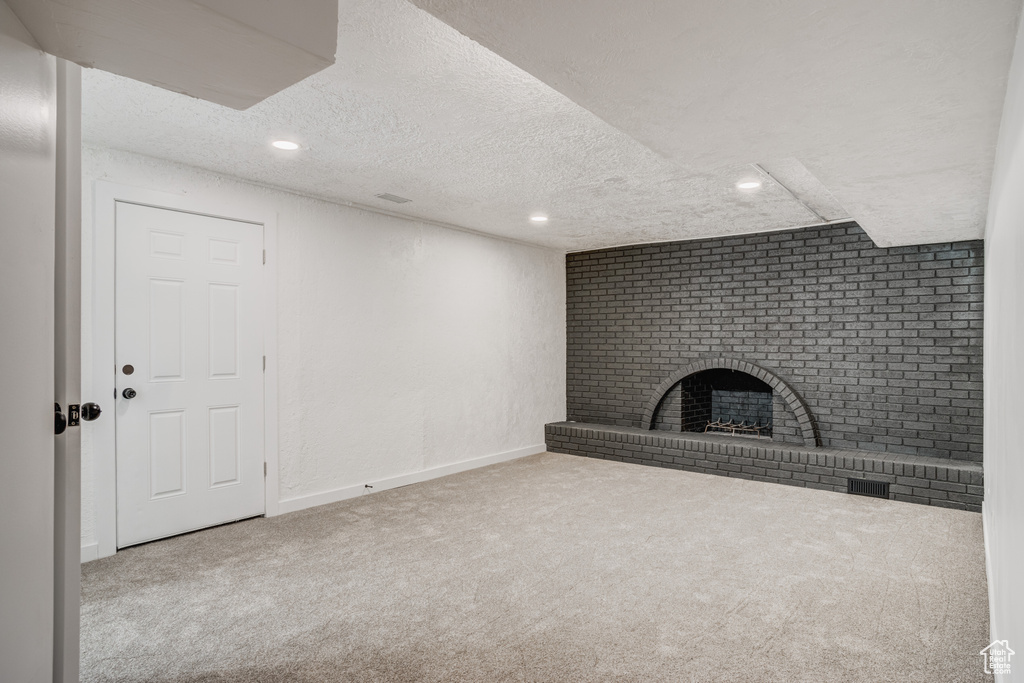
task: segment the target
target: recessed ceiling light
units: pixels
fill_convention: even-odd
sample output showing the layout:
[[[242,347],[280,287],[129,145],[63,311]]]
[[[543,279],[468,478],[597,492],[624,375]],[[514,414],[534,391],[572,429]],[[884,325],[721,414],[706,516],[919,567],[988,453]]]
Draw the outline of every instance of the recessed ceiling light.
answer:
[[[748,180],[737,183],[736,188],[743,190],[751,190],[756,189],[761,187],[762,183],[758,180]]]
[[[534,222],[545,222],[549,219],[548,218],[547,216],[539,215],[534,215],[536,216],[531,216],[530,220]]]
[[[277,140],[272,143],[272,146],[278,149],[292,151],[299,149],[300,145],[292,141],[282,140]]]

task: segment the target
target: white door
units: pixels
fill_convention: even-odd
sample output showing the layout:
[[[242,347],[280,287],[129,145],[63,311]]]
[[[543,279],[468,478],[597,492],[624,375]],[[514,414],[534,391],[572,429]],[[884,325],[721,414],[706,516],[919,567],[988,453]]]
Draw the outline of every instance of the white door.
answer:
[[[55,59],[41,53],[6,4],[0,1],[0,240],[0,498],[0,680],[30,683],[49,683],[53,680],[54,510],[54,327],[56,127],[55,122]]]
[[[122,547],[264,513],[263,297],[263,229],[261,225],[120,202],[116,206],[116,309],[115,338],[116,379],[117,547]]]

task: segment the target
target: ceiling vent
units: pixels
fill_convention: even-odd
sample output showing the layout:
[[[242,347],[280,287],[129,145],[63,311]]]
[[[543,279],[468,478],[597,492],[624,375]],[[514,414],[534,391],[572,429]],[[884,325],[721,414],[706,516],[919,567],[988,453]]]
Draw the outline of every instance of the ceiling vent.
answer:
[[[381,193],[374,196],[380,199],[400,204],[411,202],[410,199],[405,198],[388,193]]]

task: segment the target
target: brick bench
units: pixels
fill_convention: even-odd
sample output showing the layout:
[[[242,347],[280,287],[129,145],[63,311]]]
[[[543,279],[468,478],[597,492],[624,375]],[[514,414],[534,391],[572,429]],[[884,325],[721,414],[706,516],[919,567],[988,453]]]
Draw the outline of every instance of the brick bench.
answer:
[[[847,478],[888,482],[890,499],[980,512],[983,498],[983,476],[981,463],[968,461],[890,453],[804,446],[726,435],[670,432],[578,422],[558,422],[545,425],[546,446],[549,451],[589,457],[827,490],[847,492]]]

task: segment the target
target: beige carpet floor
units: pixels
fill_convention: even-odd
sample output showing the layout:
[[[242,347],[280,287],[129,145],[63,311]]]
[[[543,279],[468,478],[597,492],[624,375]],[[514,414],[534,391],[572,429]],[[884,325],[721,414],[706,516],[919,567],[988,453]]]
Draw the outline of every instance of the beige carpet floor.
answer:
[[[980,651],[989,641],[981,516],[972,513],[555,454],[544,454],[275,518],[245,521],[126,550],[83,567],[82,681],[232,682],[427,681],[983,681]]]

